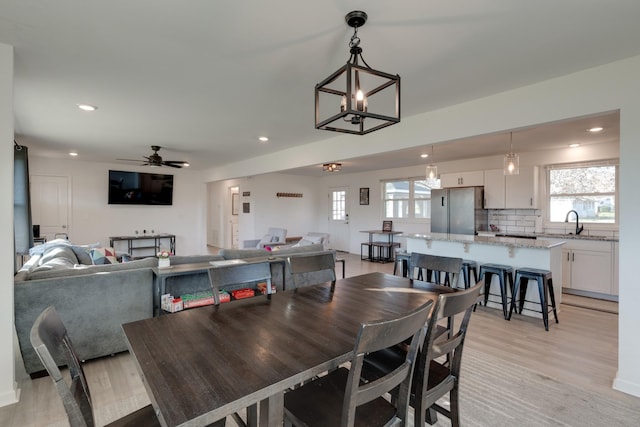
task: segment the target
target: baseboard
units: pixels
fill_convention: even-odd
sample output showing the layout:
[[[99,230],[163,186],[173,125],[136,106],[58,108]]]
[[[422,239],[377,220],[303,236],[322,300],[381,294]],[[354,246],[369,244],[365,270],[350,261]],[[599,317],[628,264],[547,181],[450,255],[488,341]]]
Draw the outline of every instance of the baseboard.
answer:
[[[18,385],[15,381],[13,384],[13,390],[10,390],[0,393],[0,407],[7,406],[19,402],[20,396],[20,388],[18,388]]]
[[[640,397],[640,384],[631,382],[620,378],[617,374],[613,384],[613,389],[614,389],[633,396]]]

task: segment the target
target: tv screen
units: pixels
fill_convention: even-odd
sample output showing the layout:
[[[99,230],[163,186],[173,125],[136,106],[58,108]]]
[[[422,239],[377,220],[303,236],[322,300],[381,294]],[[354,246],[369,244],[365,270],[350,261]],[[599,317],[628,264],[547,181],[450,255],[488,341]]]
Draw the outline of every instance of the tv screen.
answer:
[[[172,205],[173,185],[173,175],[109,170],[109,189],[108,204],[131,205]]]

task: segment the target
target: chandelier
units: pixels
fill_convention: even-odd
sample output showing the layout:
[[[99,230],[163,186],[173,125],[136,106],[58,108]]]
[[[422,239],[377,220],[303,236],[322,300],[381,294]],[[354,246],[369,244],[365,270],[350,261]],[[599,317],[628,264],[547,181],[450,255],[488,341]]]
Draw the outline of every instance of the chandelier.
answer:
[[[349,42],[350,57],[347,63],[315,86],[315,127],[319,129],[361,135],[369,133],[400,122],[400,76],[387,73],[373,69],[364,61],[357,30],[367,22],[367,13],[360,11],[353,11],[345,16],[346,23],[355,30]]]
[[[327,164],[323,164],[323,171],[326,172],[336,172],[341,171],[342,165],[341,163],[325,163]]]

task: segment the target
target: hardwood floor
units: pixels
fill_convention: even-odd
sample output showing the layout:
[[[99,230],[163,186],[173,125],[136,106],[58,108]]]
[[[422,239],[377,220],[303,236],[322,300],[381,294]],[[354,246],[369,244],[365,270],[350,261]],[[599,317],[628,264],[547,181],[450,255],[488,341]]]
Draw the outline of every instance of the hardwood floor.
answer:
[[[622,399],[631,398],[614,390],[611,386],[617,370],[618,314],[561,304],[559,315],[560,323],[556,324],[551,319],[548,333],[544,328],[540,319],[514,315],[510,322],[504,321],[501,311],[479,307],[472,317],[466,345],[511,362],[563,382]],[[84,365],[98,417],[98,425],[103,425],[150,402],[129,353],[122,354],[89,362]],[[21,392],[20,402],[0,409],[0,425],[7,427],[42,426],[67,426],[66,416],[52,382],[48,377],[32,380],[23,373],[18,379]],[[339,254],[346,259],[346,277],[374,271],[393,273],[393,263],[384,264],[361,261],[359,255]],[[341,265],[337,264],[337,275],[341,278]],[[229,418],[226,425],[233,426],[234,422]]]

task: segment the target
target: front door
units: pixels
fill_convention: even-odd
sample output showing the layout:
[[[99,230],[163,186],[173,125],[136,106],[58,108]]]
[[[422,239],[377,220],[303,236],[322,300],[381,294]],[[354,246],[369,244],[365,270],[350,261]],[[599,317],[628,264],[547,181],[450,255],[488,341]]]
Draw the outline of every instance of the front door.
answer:
[[[348,215],[348,189],[345,187],[331,189],[329,195],[329,225],[330,241],[329,245],[331,249],[342,251],[349,252],[350,242],[349,213]]]
[[[48,176],[32,175],[30,178],[30,185],[32,213],[32,223],[40,226],[40,235],[50,240],[55,238],[68,237],[69,230],[68,211],[68,177],[60,176]]]

